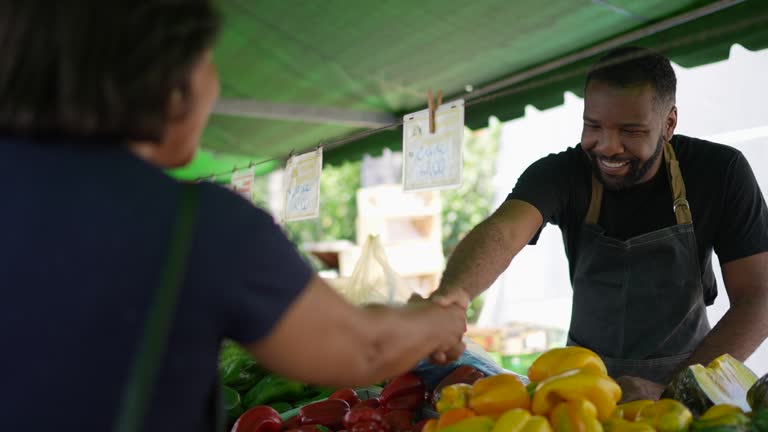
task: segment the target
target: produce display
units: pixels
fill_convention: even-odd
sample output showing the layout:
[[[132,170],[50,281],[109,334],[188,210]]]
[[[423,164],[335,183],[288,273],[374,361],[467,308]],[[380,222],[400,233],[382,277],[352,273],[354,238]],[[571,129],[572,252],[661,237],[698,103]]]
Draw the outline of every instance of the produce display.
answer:
[[[418,375],[409,373],[396,377],[382,386],[363,389],[326,389],[304,385],[270,373],[259,366],[236,344],[228,343],[222,348],[219,371],[232,432],[303,432],[322,431],[345,432],[768,432],[768,375],[759,379],[745,366],[727,354],[716,359],[706,367],[695,365],[684,370],[672,381],[659,401],[642,400],[619,404],[622,395],[621,388],[607,373],[604,363],[593,351],[579,347],[556,348],[543,353],[529,368],[527,378],[509,374],[485,376],[472,366],[464,365],[455,367],[430,389]]]
[[[727,354],[716,359],[707,367],[696,365],[686,369],[674,380],[659,401],[641,400],[618,405],[622,395],[621,388],[606,373],[606,368],[599,356],[585,348],[567,347],[554,349],[544,353],[529,367],[528,376],[532,383],[527,386],[515,375],[499,375],[480,379],[472,385],[454,384],[445,386],[435,401],[439,418],[427,420],[422,432],[768,432],[768,375],[759,380],[748,368]]]
[[[235,342],[225,341],[222,346],[219,356],[218,370],[224,407],[230,426],[246,411],[251,408],[267,406],[276,412],[278,417],[283,413],[309,404],[315,401],[328,398],[336,390],[307,385],[287,379],[271,373],[256,363],[250,355]]]

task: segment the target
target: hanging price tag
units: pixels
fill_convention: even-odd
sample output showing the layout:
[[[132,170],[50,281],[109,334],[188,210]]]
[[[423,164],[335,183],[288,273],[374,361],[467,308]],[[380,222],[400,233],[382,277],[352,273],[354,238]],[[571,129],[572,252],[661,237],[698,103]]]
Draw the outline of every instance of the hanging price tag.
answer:
[[[285,170],[285,182],[284,221],[295,221],[319,217],[320,195],[320,179],[322,168],[322,147],[314,151],[297,156],[293,156],[288,160]]]
[[[404,157],[403,174],[403,186],[405,191],[453,188],[460,186],[462,180],[464,121],[464,100],[458,100],[439,106],[436,110],[434,116],[434,133],[430,133],[430,125],[429,110],[420,111],[404,116],[403,133],[403,153]]]
[[[245,169],[239,170],[233,173],[230,183],[230,189],[239,194],[249,201],[252,201],[252,192],[253,188],[255,171],[254,167],[250,167]]]

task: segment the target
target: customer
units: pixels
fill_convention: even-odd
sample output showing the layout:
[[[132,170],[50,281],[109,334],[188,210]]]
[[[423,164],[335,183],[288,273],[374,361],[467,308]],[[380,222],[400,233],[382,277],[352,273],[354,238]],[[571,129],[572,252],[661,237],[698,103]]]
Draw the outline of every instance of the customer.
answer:
[[[400,309],[382,307],[363,309],[348,304],[315,275],[267,214],[236,195],[213,184],[181,185],[162,171],[191,161],[220,88],[210,52],[219,24],[209,0],[104,1],[100,0],[5,0],[0,3],[0,189],[0,284],[3,294],[0,309],[1,370],[0,427],[1,431],[108,431],[133,420],[141,431],[211,431],[215,426],[217,350],[225,337],[242,342],[261,364],[287,377],[327,386],[369,384],[408,370],[421,359],[435,354],[447,360],[460,353],[465,322],[461,308],[422,304]]]

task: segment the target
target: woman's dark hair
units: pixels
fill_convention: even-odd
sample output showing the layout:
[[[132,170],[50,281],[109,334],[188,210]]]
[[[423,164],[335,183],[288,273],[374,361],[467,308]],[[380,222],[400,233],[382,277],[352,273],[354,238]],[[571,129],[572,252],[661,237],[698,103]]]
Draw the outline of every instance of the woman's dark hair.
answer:
[[[27,136],[107,137],[119,140],[160,140],[169,119],[168,109],[170,96],[177,91],[189,105],[189,79],[192,68],[215,39],[220,22],[209,0],[1,0],[0,6],[0,133]]]
[[[669,60],[664,56],[650,49],[629,46],[616,49],[601,57],[598,61],[590,70],[586,78],[585,89],[591,80],[597,80],[620,87],[627,87],[645,84],[650,84],[655,92],[655,99],[658,107],[675,105],[676,77]]]

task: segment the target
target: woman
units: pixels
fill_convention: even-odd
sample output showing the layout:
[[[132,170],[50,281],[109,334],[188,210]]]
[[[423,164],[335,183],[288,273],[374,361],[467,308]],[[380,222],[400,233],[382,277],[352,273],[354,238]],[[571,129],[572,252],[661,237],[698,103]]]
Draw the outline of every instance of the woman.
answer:
[[[213,429],[217,351],[224,337],[241,341],[261,364],[287,377],[318,384],[342,386],[371,383],[401,373],[432,353],[447,361],[461,352],[465,322],[462,308],[421,303],[400,309],[352,307],[327,287],[300,258],[269,215],[222,188],[209,184],[182,186],[161,171],[190,162],[219,90],[210,50],[219,24],[210,4],[202,0],[147,0],[138,2],[7,0],[0,2],[0,191],[4,203],[0,215],[0,277],[4,298],[0,305],[0,338],[4,343],[0,430],[108,431],[131,419],[141,431],[200,431]]]

